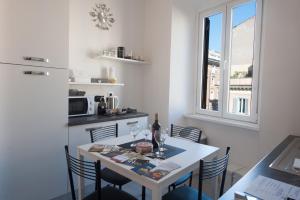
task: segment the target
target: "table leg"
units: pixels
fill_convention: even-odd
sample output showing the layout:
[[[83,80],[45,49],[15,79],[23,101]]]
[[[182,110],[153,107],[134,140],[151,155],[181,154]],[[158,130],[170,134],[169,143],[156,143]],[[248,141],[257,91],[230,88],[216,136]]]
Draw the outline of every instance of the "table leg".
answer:
[[[152,200],[161,200],[162,198],[162,190],[159,188],[155,189],[153,189],[152,192]]]
[[[81,200],[84,198],[85,190],[84,192],[85,187],[84,178],[80,176],[78,176],[78,199]],[[80,152],[78,149],[77,156],[79,160],[84,160],[84,156],[80,154]],[[80,164],[80,171],[84,170],[83,169],[83,166],[81,162]]]

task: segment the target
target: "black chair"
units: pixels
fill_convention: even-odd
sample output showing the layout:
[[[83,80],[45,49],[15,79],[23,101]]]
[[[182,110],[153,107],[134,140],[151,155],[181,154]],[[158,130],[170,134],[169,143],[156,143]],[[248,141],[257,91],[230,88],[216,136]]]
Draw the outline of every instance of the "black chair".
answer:
[[[118,137],[118,124],[114,124],[114,125],[107,126],[90,129],[88,129],[86,130],[90,132],[91,142],[93,143],[97,141],[105,139],[109,137]],[[130,182],[131,180],[107,168],[103,168],[101,171],[102,176],[102,179],[109,183],[113,184],[114,188],[116,186],[118,186],[121,191],[122,187],[122,186]]]
[[[183,127],[172,124],[171,125],[171,137],[175,137],[184,138],[192,141],[198,143],[200,143],[201,136],[202,132],[200,129],[193,127]],[[170,193],[171,188],[175,189],[178,186],[184,183],[188,180],[189,180],[189,186],[193,185],[192,184],[193,171],[181,177],[175,182],[168,187]]]
[[[211,179],[218,176],[222,173],[222,179],[221,181],[219,197],[221,197],[224,191],[224,187],[229,156],[230,147],[227,147],[226,154],[225,156],[219,159],[214,160],[210,161],[206,161],[200,160],[199,175],[199,180],[198,191],[192,187],[184,186],[179,187],[163,196],[162,200],[207,200],[211,199],[209,196],[202,192],[202,188],[203,180],[210,179]]]
[[[111,199],[118,200],[137,200],[136,198],[125,192],[116,188],[109,186],[107,186],[103,188],[101,188],[101,164],[99,160],[96,162],[91,162],[87,161],[79,160],[73,157],[69,154],[68,146],[65,146],[65,151],[67,163],[69,179],[70,183],[71,190],[72,200],[76,200],[75,190],[74,187],[73,174],[75,174],[89,180],[95,181],[95,185],[96,187],[95,191],[84,198],[84,200],[107,200]]]

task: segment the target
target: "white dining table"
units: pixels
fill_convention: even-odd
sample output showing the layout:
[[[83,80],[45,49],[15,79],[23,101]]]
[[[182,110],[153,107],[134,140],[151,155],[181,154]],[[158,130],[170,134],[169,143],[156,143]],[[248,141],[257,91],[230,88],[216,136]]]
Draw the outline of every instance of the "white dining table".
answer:
[[[161,200],[163,194],[163,190],[173,183],[179,178],[184,175],[199,168],[199,160],[211,156],[217,152],[219,148],[207,145],[196,143],[185,139],[170,137],[166,138],[166,144],[180,148],[185,150],[185,151],[167,159],[163,161],[155,159],[150,162],[158,163],[162,162],[171,161],[177,163],[182,167],[172,171],[168,174],[157,181],[153,179],[138,174],[131,170],[132,167],[116,162],[112,160],[108,157],[104,156],[99,153],[95,152],[89,152],[88,149],[95,143],[99,144],[118,145],[130,142],[134,139],[129,135],[125,135],[117,138],[111,138],[93,143],[82,145],[77,147],[77,153],[78,159],[90,159],[95,161],[100,159],[101,163],[101,166],[104,166],[118,173],[139,184],[144,186],[152,191],[152,200]],[[78,181],[78,195],[79,199],[83,199],[84,195],[84,189],[85,183],[84,178],[79,176]]]

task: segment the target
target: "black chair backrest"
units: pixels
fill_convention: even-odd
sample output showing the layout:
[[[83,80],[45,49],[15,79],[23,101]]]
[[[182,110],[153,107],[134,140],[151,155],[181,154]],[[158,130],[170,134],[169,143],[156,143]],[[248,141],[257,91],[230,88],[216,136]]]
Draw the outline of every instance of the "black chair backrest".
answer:
[[[106,126],[96,128],[86,129],[86,130],[90,132],[90,134],[91,142],[93,143],[100,140],[110,137],[118,137],[118,124],[116,123],[117,124]]]
[[[201,136],[202,132],[200,129],[193,127],[184,127],[172,124],[171,125],[171,137],[179,137],[183,138],[188,139],[195,142],[200,143]]]
[[[222,174],[222,178],[220,188],[219,198],[222,195],[224,191],[224,187],[226,175],[229,156],[230,147],[227,147],[225,156],[221,158],[214,160],[210,161],[206,161],[200,160],[199,176],[198,195],[198,200],[201,200],[202,196],[202,181],[207,179],[211,179],[220,175],[221,174]]]
[[[90,180],[95,181],[97,196],[97,200],[101,200],[101,180],[101,173],[100,168],[101,170],[101,164],[99,160],[96,162],[91,162],[87,161],[79,160],[78,159],[73,157],[69,154],[69,150],[67,144],[65,147],[65,151],[67,163],[68,172],[71,190],[72,200],[76,200],[75,190],[74,187],[73,174],[75,174],[86,179]]]

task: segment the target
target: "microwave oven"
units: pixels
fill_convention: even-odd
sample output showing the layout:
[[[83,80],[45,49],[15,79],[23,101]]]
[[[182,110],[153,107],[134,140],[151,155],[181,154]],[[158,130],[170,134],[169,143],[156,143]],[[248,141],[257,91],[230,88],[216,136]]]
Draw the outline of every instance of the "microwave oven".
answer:
[[[94,115],[95,113],[95,104],[94,97],[92,96],[69,96],[68,100],[69,106],[69,117],[83,116],[88,115]]]

